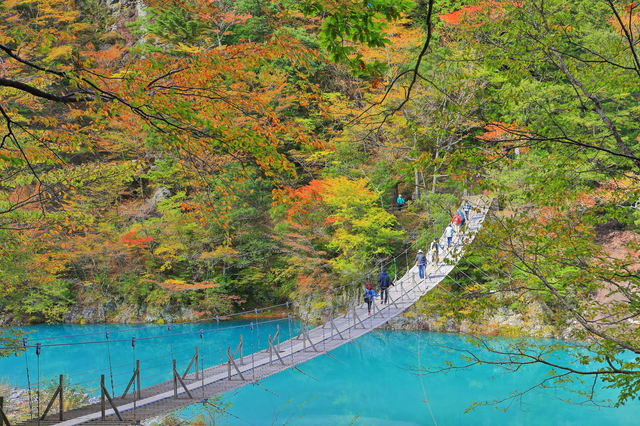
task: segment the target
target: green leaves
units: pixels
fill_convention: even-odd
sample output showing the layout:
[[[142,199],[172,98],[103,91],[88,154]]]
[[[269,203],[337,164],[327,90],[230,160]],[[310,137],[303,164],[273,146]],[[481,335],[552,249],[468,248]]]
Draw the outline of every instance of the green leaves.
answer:
[[[348,1],[333,2],[317,1],[310,1],[303,4],[303,10],[308,14],[326,14],[319,36],[320,43],[329,53],[330,59],[336,62],[348,64],[352,72],[357,75],[368,76],[379,76],[386,70],[386,65],[378,61],[366,63],[361,55],[353,55],[358,44],[374,48],[380,48],[392,43],[383,31],[386,26],[385,21],[389,22],[399,19],[403,12],[407,12],[412,5],[412,1],[404,0],[399,1],[387,0],[364,0],[360,2]]]

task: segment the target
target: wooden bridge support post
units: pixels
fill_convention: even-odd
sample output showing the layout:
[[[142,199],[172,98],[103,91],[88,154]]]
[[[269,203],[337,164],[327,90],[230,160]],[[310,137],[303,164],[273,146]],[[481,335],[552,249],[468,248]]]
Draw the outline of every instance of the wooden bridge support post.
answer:
[[[228,365],[228,380],[232,380],[231,377],[232,377],[231,370],[232,364],[235,369],[239,376],[240,376],[241,380],[245,381],[246,380],[242,374],[242,373],[235,363],[233,359],[233,356],[231,354],[230,347],[229,345],[227,349]]]
[[[335,335],[334,334],[334,328],[338,335],[339,335],[340,339],[344,340],[344,338],[335,323],[333,313],[333,311],[330,319],[331,329],[331,340],[333,340]]]
[[[4,411],[4,397],[0,397],[0,426],[11,426],[9,421]]]
[[[274,342],[278,336],[279,331],[278,329],[278,333],[274,336],[269,335],[268,339],[269,345],[269,365],[272,365],[273,357],[274,352],[277,358],[278,358],[282,365],[286,365],[285,364],[283,360],[280,356],[277,349],[277,345],[275,346],[274,347]]]
[[[138,360],[136,360],[136,369],[138,373],[137,375],[136,384],[137,388],[136,392],[137,394],[137,398],[140,399],[141,397],[141,378],[140,361]]]
[[[243,352],[243,335],[239,335],[239,343],[238,345],[231,356],[231,359],[235,358],[239,351],[240,355],[240,365],[244,365]]]
[[[384,318],[384,315],[381,308],[379,308],[374,299],[372,303],[373,307],[373,313],[372,317],[376,318],[376,314],[380,314],[381,317]],[[373,322],[371,322],[371,327],[373,327]]]
[[[172,359],[173,373],[174,398],[178,398],[177,385],[179,381],[181,383],[180,384],[185,391],[191,400],[193,397],[177,371],[177,369],[176,365],[177,361],[174,359],[173,361]]]
[[[405,294],[404,283],[404,279],[402,279],[399,281],[400,287],[401,296],[400,299],[403,300],[404,300]]]
[[[397,310],[398,308],[398,306],[396,302],[399,299],[394,299],[390,294],[389,296],[390,302]],[[387,304],[387,308],[389,308],[389,301]]]
[[[269,349],[268,347],[269,355],[269,365],[272,365],[273,358],[273,354],[276,353],[276,356],[279,358],[283,365],[284,365],[284,363],[280,357],[277,351],[277,347],[279,344],[279,339],[280,331],[279,326],[278,324],[276,334],[272,337],[270,334],[268,338]],[[277,339],[278,343],[274,346],[274,343]]]
[[[141,390],[140,367],[140,361],[136,359],[136,367],[130,380],[126,388],[121,397],[121,398],[125,398],[130,388],[133,384],[135,379],[137,388],[136,393],[138,399],[142,398],[141,397]]]
[[[359,318],[356,311],[357,305],[354,303],[353,307],[352,307],[354,319],[354,324],[353,328],[356,329],[357,329],[358,325],[362,325],[362,328],[366,328],[367,327],[363,324],[363,320]]]
[[[100,384],[101,390],[101,420],[104,421],[106,420],[106,402],[105,398],[108,400],[112,408],[120,421],[124,421],[122,417],[108,392],[105,386],[105,376],[101,374],[101,380]]]
[[[103,421],[106,420],[106,407],[105,394],[103,389],[104,385],[104,375],[101,375],[101,385],[100,383],[101,389],[101,418]]]
[[[59,385],[48,404],[39,420],[44,420],[49,411],[52,407],[56,399],[59,398],[59,420],[63,422],[64,412],[64,399],[63,395],[64,381],[64,375],[59,375]]]
[[[185,379],[189,371],[195,362],[195,379],[199,381],[199,368],[198,364],[199,356],[199,350],[198,346],[195,346],[195,355],[194,355],[182,376],[182,379]]]
[[[59,420],[62,421],[64,420],[64,394],[63,390],[64,388],[64,376],[61,374],[59,377],[59,387],[60,391],[59,396]]]

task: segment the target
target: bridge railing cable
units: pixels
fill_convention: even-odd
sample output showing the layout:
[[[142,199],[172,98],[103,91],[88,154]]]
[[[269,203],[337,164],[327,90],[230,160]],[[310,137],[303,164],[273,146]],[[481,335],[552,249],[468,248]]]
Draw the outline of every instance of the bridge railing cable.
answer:
[[[418,238],[410,244],[398,255],[374,268],[372,271],[358,278],[347,284],[324,291],[324,295],[331,291],[339,291],[344,288],[350,287],[356,284],[367,280],[371,275],[375,276],[380,267],[389,268],[393,263],[394,267],[394,273],[397,266],[396,260],[405,255],[406,267],[405,274],[410,268],[408,258],[408,251],[416,248],[416,246],[423,243],[423,238],[428,234],[433,232],[435,223],[431,223],[427,229],[423,231],[422,236]],[[235,317],[244,317],[248,315],[274,309],[280,307],[288,307],[293,304],[307,305],[302,300],[319,297],[315,295],[284,303],[261,308],[258,308],[248,311],[227,314],[222,317],[225,319],[232,319]],[[53,336],[29,339],[30,341],[37,342],[42,342],[48,340],[55,340],[76,337],[84,337],[104,334],[104,331],[96,331],[98,332],[74,334],[59,336]],[[166,327],[166,324],[160,324],[141,327],[118,329],[109,330],[110,333],[120,333]],[[181,325],[209,322],[220,319],[220,315],[217,315],[190,321],[180,322]],[[7,341],[0,341],[0,345],[9,343]],[[14,345],[7,348],[15,349]],[[444,207],[443,209],[449,210]]]

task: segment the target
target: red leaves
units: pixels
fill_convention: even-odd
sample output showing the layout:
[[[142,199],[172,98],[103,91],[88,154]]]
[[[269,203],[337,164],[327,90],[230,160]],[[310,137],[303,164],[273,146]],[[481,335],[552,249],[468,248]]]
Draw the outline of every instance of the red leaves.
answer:
[[[145,249],[149,247],[147,244],[154,240],[153,237],[141,237],[133,230],[121,237],[121,242],[128,246],[133,247],[137,247],[143,249]]]
[[[439,18],[447,24],[454,25],[469,24],[473,26],[479,26],[482,24],[476,21],[478,17],[488,12],[492,15],[496,13],[500,13],[502,10],[501,4],[494,1],[490,1],[479,5],[473,5],[464,7],[454,12],[448,13],[450,14],[439,15]]]

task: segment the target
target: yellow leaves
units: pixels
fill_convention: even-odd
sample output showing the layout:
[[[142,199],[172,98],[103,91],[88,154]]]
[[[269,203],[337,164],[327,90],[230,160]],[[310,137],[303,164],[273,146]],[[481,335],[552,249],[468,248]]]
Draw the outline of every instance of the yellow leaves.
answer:
[[[179,52],[186,53],[190,55],[197,55],[203,52],[204,50],[203,48],[198,46],[188,45],[181,43],[177,43],[179,44],[173,48]]]
[[[228,258],[236,256],[240,253],[232,247],[227,245],[218,245],[213,251],[209,252],[203,252],[199,257],[199,259],[204,260],[214,260],[224,258]]]
[[[153,281],[155,283],[165,289],[171,291],[175,292],[179,292],[187,290],[196,290],[200,289],[213,288],[218,285],[209,281],[205,281],[198,283],[189,283],[183,280],[177,279],[168,279],[160,283]]]
[[[0,44],[7,45],[8,45],[14,42],[14,38],[7,35],[2,32],[0,32]]]
[[[154,250],[154,255],[167,258],[176,258],[180,252],[186,249],[185,245],[181,243],[173,242],[175,243],[163,244],[161,245]]]
[[[72,33],[78,33],[86,31],[90,31],[92,28],[90,24],[79,22],[77,23],[73,23],[73,24],[69,26],[69,31]]]
[[[42,115],[44,116],[39,116],[31,118],[31,124],[33,125],[37,123],[41,123],[45,126],[48,127],[52,127],[57,126],[59,122],[56,118],[48,116]]]

